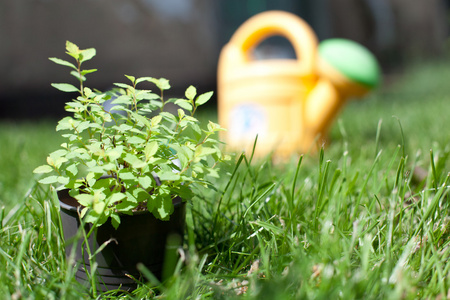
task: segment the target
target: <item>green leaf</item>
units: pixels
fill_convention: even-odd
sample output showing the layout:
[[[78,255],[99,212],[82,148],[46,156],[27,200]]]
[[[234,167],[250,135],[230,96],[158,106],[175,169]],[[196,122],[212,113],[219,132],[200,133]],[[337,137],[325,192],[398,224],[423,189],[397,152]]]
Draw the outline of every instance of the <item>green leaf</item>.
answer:
[[[58,176],[57,178],[57,182],[61,184],[61,185],[65,185],[69,183],[70,179],[69,181],[69,178],[62,176]]]
[[[84,217],[89,210],[89,208],[88,207],[84,207],[81,211],[80,216],[82,219]]]
[[[156,115],[158,116],[153,116],[155,117],[151,118],[151,126],[154,127],[158,125],[161,121],[162,120],[162,116],[160,115]]]
[[[206,93],[205,93],[198,96],[195,102],[195,105],[198,106],[205,104],[206,102],[210,100],[213,94],[213,92],[211,91]]]
[[[101,174],[105,173],[105,171],[103,167],[104,166],[100,166],[96,165],[95,166],[88,169],[89,171],[90,172],[94,174],[98,174],[102,175]]]
[[[109,150],[104,154],[111,160],[109,161],[113,161],[117,159],[122,155],[123,151],[123,146],[119,146],[117,147]]]
[[[73,118],[68,116],[69,117],[65,117],[59,121],[57,127],[56,126],[56,131],[64,130],[73,129],[74,120]]]
[[[125,213],[130,212],[137,206],[137,203],[135,202],[129,201],[130,198],[128,196],[127,200],[125,200],[116,205],[116,209],[121,212]]]
[[[88,97],[92,94],[92,90],[90,88],[86,87],[83,89],[83,91],[86,97]]]
[[[113,214],[112,212],[110,216],[111,218],[111,223],[113,227],[117,230],[118,226],[119,228],[120,223],[120,219],[119,215],[115,212],[113,212]]]
[[[114,193],[108,198],[106,202],[108,205],[116,203],[125,199],[126,197],[127,196],[123,193],[119,193],[121,192],[117,193]]]
[[[220,178],[219,173],[218,174],[217,170],[209,168],[206,169],[206,170],[208,174],[208,176],[210,176],[216,178]]]
[[[146,77],[146,80],[153,83],[161,90],[166,90],[170,89],[170,87],[169,80],[162,78],[158,79],[150,77]]]
[[[79,89],[74,86],[70,84],[64,83],[52,83],[51,85],[57,89],[64,92],[79,92]]]
[[[130,80],[133,84],[135,83],[136,79],[134,76],[127,75],[123,75]]]
[[[69,41],[66,41],[66,48],[67,52],[69,52],[71,54],[76,54],[80,52],[79,47],[75,44]]]
[[[171,197],[168,194],[167,196],[161,197],[161,202],[160,200],[159,206],[156,207],[156,212],[154,209],[153,211],[154,215],[156,213],[157,215],[155,216],[159,218],[162,220],[167,220],[173,211],[173,205]]]
[[[81,50],[81,54],[80,61],[83,62],[87,61],[93,58],[96,54],[96,49],[94,48],[87,48],[89,49]]]
[[[114,85],[119,87],[121,88],[128,89],[134,91],[134,88],[131,86],[127,84],[121,83],[113,83]]]
[[[154,83],[158,80],[157,79],[152,77],[141,77],[136,79],[136,84],[140,83],[141,82],[146,81]]]
[[[141,90],[140,92],[136,94],[136,99],[139,100],[151,100],[160,99],[160,96],[154,93],[152,93],[149,91],[143,91]]]
[[[148,189],[152,186],[153,181],[152,180],[149,176],[142,176],[144,177],[139,177],[139,183],[141,186],[142,187],[147,190]]]
[[[130,164],[133,168],[142,168],[146,166],[147,165],[145,161],[143,161],[136,156],[129,153],[125,156],[124,160]]]
[[[170,144],[170,147],[175,150],[176,154],[176,156],[179,160],[181,165],[181,168],[184,169],[187,165],[193,158],[194,154],[192,150],[187,147],[184,147],[177,144]]]
[[[73,64],[67,61],[54,57],[50,57],[49,60],[50,60],[57,64],[70,67],[76,70],[77,70],[77,67]]]
[[[161,112],[159,115],[163,117],[167,120],[174,123],[177,123],[176,115],[175,117],[173,114],[166,112]]]
[[[186,89],[185,94],[186,98],[190,100],[193,100],[196,95],[197,92],[195,87],[191,85],[192,86],[190,86]]]
[[[144,151],[145,153],[146,159],[147,161],[156,154],[156,153],[158,149],[158,143],[156,141],[152,141],[148,143],[147,144]]]
[[[79,102],[67,102],[65,107],[66,111],[77,112],[81,112],[86,110],[88,108],[84,106],[84,105]],[[78,120],[77,122],[79,122]]]
[[[155,195],[150,195],[149,200],[147,202],[147,209],[149,212],[153,212],[154,209],[156,205],[155,204]]]
[[[38,167],[33,170],[33,173],[40,174],[48,173],[53,171],[53,168],[51,166],[47,165],[43,165]]]
[[[134,112],[130,112],[131,116],[138,122],[143,123],[141,124],[147,127],[147,128],[151,128],[151,125],[149,121],[146,117],[140,115]]]
[[[86,81],[86,77],[81,75],[80,77],[80,74],[76,71],[71,71],[70,74],[79,80],[84,81]]]
[[[112,171],[116,172],[117,170],[117,166],[113,163],[107,163],[103,165],[104,170],[108,172],[111,171]]]
[[[202,130],[199,125],[195,123],[191,123],[190,127],[193,133],[195,138],[198,140],[200,140],[202,136]]]
[[[92,124],[88,121],[82,121],[84,122],[80,122],[76,127],[76,128],[79,133],[91,127],[92,128],[90,125]]]
[[[123,169],[119,171],[119,178],[122,180],[126,181],[131,180],[135,180],[136,178],[136,176],[131,172],[127,169]]]
[[[185,113],[184,110],[180,109],[178,109],[177,112],[178,112],[178,116],[180,120],[184,118],[185,117]]]
[[[61,164],[67,161],[68,160],[64,157],[60,157],[62,156],[68,151],[61,149],[48,154],[50,155],[47,158],[47,164],[57,169],[61,166]]]
[[[75,198],[82,206],[89,207],[93,204],[95,198],[93,195],[89,194],[79,194],[75,196]]]
[[[208,156],[212,154],[217,153],[217,149],[209,147],[205,147],[201,145],[200,145],[196,148],[195,152],[195,156],[197,157],[201,157]]]
[[[52,176],[50,176],[42,179],[38,181],[39,183],[44,184],[53,184],[58,182],[58,176],[54,175]]]
[[[97,69],[90,69],[86,70],[82,70],[81,72],[81,75],[84,75],[92,73],[97,71]]]
[[[128,137],[127,142],[130,144],[143,144],[145,143],[145,139],[137,136],[133,136],[129,138]]]
[[[210,120],[207,126],[208,130],[212,133],[219,131],[224,131],[225,129],[223,128],[218,124],[211,121]]]
[[[88,223],[96,224],[96,227],[98,227],[105,223],[107,221],[108,217],[108,215],[106,214],[100,214],[93,210],[89,210],[89,213],[84,217],[84,221]]]
[[[93,186],[96,183],[97,179],[94,172],[90,172],[86,175],[85,179],[89,186]],[[92,161],[94,164],[94,166],[96,162],[94,161]]]
[[[77,164],[72,164],[70,165],[65,168],[66,172],[70,173],[72,177],[75,177],[78,173],[78,171]]]
[[[94,202],[93,209],[96,213],[100,215],[101,214],[102,214],[106,206],[106,203],[104,202]]]
[[[166,172],[161,172],[157,173],[157,175],[160,179],[162,181],[175,181],[180,180],[181,176],[179,174],[172,171],[164,171]]]
[[[170,81],[164,78],[160,78],[159,81],[159,87],[161,90],[165,90],[170,89],[171,86],[170,86],[169,82]]]
[[[111,103],[112,104],[132,104],[132,100],[131,96],[127,95],[122,95],[114,99],[113,100]]]
[[[181,185],[183,186],[179,186],[179,188],[177,192],[177,195],[181,197],[183,199],[192,199],[194,197],[194,193],[193,193],[191,188],[190,187],[186,185]]]
[[[132,193],[136,200],[140,203],[147,200],[149,197],[149,193],[145,190],[143,188],[139,188],[139,187],[133,190],[132,189]]]
[[[175,101],[175,104],[179,106],[184,109],[189,110],[187,111],[192,111],[193,108],[191,103],[188,101],[184,99],[179,99]]]

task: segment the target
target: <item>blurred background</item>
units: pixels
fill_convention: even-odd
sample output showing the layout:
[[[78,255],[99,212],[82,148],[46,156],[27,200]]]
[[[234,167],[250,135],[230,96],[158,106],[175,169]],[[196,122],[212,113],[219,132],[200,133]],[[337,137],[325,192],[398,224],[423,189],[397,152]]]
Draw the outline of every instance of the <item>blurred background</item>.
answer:
[[[86,64],[86,68],[99,68],[98,72],[89,76],[89,85],[101,90],[109,88],[111,83],[124,81],[123,74],[142,76],[165,77],[170,80],[175,92],[184,90],[191,83],[202,91],[215,90],[217,62],[221,48],[229,39],[233,33],[246,19],[262,11],[275,9],[293,12],[307,21],[315,31],[320,40],[335,37],[341,37],[354,40],[369,48],[378,58],[386,74],[394,73],[410,60],[434,57],[444,54],[448,43],[449,21],[449,1],[439,0],[217,0],[71,0],[65,1],[49,0],[0,0],[0,119],[21,119],[56,117],[62,114],[66,95],[53,89],[50,82],[73,82],[73,77],[68,74],[68,70],[49,61],[48,57],[68,58],[64,53],[66,40],[70,40],[82,48],[97,48],[97,57]],[[292,53],[287,42],[275,39],[262,54],[288,56]]]

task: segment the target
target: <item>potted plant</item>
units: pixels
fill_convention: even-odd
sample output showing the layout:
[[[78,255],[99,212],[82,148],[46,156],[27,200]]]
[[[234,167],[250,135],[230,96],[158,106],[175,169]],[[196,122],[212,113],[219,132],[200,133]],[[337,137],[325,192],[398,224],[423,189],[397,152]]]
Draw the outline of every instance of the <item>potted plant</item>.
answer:
[[[198,107],[206,103],[212,96],[212,92],[197,95],[196,87],[190,86],[185,90],[185,98],[164,99],[163,93],[170,88],[169,81],[163,78],[125,76],[129,83],[115,83],[115,88],[105,93],[85,86],[86,76],[97,69],[83,69],[82,64],[97,55],[95,48],[81,49],[73,43],[66,41],[66,53],[74,59],[75,63],[57,58],[49,58],[54,62],[72,69],[70,73],[79,81],[79,87],[66,83],[55,83],[51,85],[64,92],[77,92],[78,96],[66,104],[65,110],[73,115],[60,119],[56,128],[65,140],[60,149],[49,154],[46,164],[35,169],[34,173],[45,174],[39,183],[55,185],[59,199],[64,236],[67,241],[78,232],[88,238],[81,246],[73,247],[74,252],[67,251],[68,255],[79,255],[81,260],[77,275],[79,281],[92,281],[97,277],[106,288],[133,287],[136,282],[128,277],[140,276],[135,264],[142,263],[160,279],[167,237],[174,232],[182,236],[183,232],[186,200],[192,199],[194,187],[208,186],[207,176],[218,176],[217,164],[225,158],[220,149],[220,143],[216,138],[216,133],[224,128],[210,121],[203,130],[194,115]],[[137,89],[145,84],[155,86],[159,91],[158,95],[148,89]],[[180,107],[173,114],[165,108],[168,102]],[[113,107],[106,109],[104,103],[112,100]],[[90,276],[95,270],[99,276]]]

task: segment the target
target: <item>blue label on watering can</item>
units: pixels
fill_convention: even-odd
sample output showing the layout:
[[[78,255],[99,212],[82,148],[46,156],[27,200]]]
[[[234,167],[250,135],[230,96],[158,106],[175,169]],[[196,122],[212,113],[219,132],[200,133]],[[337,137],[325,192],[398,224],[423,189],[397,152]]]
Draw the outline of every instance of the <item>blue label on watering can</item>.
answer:
[[[254,104],[243,104],[234,107],[230,114],[229,131],[230,137],[237,140],[242,139],[255,139],[257,135],[261,136],[266,132],[268,127],[267,120],[267,115],[264,109],[260,105]]]

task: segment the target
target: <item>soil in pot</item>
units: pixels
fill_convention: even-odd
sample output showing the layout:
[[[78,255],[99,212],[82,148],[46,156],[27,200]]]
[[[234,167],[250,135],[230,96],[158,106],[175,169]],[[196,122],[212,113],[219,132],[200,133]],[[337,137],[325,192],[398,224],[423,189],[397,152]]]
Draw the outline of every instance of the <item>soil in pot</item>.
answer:
[[[107,241],[107,245],[94,257],[98,266],[96,272],[99,283],[98,287],[102,290],[109,290],[116,289],[131,290],[137,287],[136,282],[126,275],[130,275],[137,279],[142,278],[137,268],[137,263],[142,263],[157,278],[161,280],[165,266],[164,261],[173,260],[165,254],[177,255],[175,251],[166,248],[167,241],[170,236],[178,236],[181,243],[184,232],[186,205],[180,198],[175,198],[174,203],[174,211],[168,222],[157,219],[147,211],[136,212],[132,215],[121,215],[121,223],[116,231],[109,220],[95,230],[88,239],[92,254]],[[82,251],[82,239],[74,248],[70,240],[74,238],[81,224],[77,210],[78,202],[68,194],[69,190],[65,189],[58,192],[61,210],[60,210],[64,236],[66,241],[66,256],[70,256],[72,249],[76,249],[74,255],[79,265],[75,278],[84,285],[89,286],[88,275],[91,267],[86,250]],[[91,224],[85,224],[86,234],[91,228]]]

